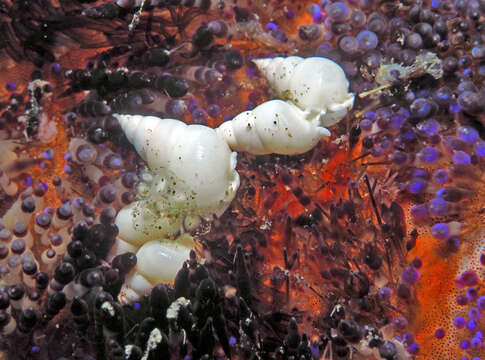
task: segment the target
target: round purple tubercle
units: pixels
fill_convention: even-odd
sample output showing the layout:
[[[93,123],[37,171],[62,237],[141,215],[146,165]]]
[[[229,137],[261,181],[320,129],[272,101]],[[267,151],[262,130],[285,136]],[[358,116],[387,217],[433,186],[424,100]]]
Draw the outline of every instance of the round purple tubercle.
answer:
[[[426,135],[431,136],[439,133],[440,127],[440,125],[438,121],[434,119],[428,119],[423,121],[422,121],[417,124],[416,127],[418,130],[424,132]]]
[[[448,225],[444,223],[438,223],[434,225],[433,225],[431,229],[431,232],[432,236],[438,240],[445,240],[449,237],[450,233],[450,229]]]
[[[277,24],[274,23],[274,22],[271,22],[267,23],[265,27],[265,31],[268,32],[276,31],[278,28]]]
[[[467,295],[466,295],[468,299],[472,300],[472,301],[477,299],[478,295],[478,290],[475,288],[472,287],[467,289]]]
[[[475,152],[478,156],[483,157],[485,156],[485,141],[484,141],[480,139],[474,144],[474,148]]]
[[[459,316],[458,316],[454,319],[453,323],[456,328],[461,329],[465,327],[466,323],[465,319],[463,317]]]
[[[424,191],[425,190],[427,185],[425,180],[417,178],[412,178],[408,185],[409,192],[413,194],[418,194]]]
[[[478,283],[478,276],[475,271],[467,270],[465,271],[459,275],[455,281],[456,283],[460,288],[465,287],[469,287],[476,286]]]
[[[440,216],[445,214],[448,212],[449,208],[448,202],[441,198],[442,197],[437,197],[433,199],[432,199],[429,204],[429,211],[432,215],[436,216]]]
[[[473,331],[477,329],[477,324],[474,319],[467,321],[466,327],[470,330]]]
[[[395,327],[399,330],[403,330],[407,328],[408,324],[408,322],[406,318],[401,316],[399,316],[395,318],[393,322]]]
[[[420,349],[420,347],[418,343],[414,343],[409,346],[408,350],[410,354],[415,355],[419,353]]]
[[[469,154],[464,151],[458,150],[460,151],[454,151],[453,157],[453,161],[457,164],[470,165],[471,163],[471,158]]]
[[[477,303],[478,308],[482,311],[485,311],[485,296],[480,296],[482,297],[478,298]]]
[[[7,81],[6,86],[5,86],[7,91],[12,92],[16,90],[17,88],[16,84],[15,83],[11,81]]]
[[[419,151],[417,155],[420,160],[424,163],[429,164],[431,164],[437,161],[439,156],[439,152],[433,147],[428,146]]]
[[[365,119],[361,120],[360,125],[359,123],[361,129],[365,131],[367,131],[371,130],[373,122],[371,120],[364,118]],[[485,144],[484,146],[484,152],[485,150]]]
[[[478,307],[473,307],[468,311],[468,315],[471,319],[475,320],[479,320],[481,317],[481,313]]]
[[[459,128],[458,126],[456,133],[459,138],[464,141],[470,144],[472,144],[479,139],[479,135],[477,130],[470,126],[460,126]]]
[[[435,332],[435,336],[437,339],[441,339],[445,336],[445,332],[442,328],[438,328]]]
[[[456,301],[458,305],[463,306],[464,306],[468,304],[468,299],[467,297],[463,295],[459,295],[458,297],[457,295]]]
[[[416,256],[413,260],[412,259],[411,265],[417,269],[421,268],[423,264],[422,260],[420,260],[422,259]]]
[[[392,295],[392,290],[388,287],[383,287],[379,290],[378,294],[379,298],[386,301],[389,300]]]
[[[410,284],[414,284],[418,281],[420,277],[420,273],[419,272],[415,267],[411,266],[408,266],[402,271],[401,276],[403,280],[404,281]]]
[[[436,170],[433,176],[434,180],[438,183],[440,184],[444,184],[448,182],[449,181],[449,177],[448,172],[444,169],[440,169]]]

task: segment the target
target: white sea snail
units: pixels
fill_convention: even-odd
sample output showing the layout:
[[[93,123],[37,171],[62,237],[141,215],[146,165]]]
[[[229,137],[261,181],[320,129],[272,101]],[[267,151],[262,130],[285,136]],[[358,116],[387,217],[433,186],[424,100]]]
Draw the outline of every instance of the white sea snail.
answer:
[[[153,180],[143,199],[120,211],[116,222],[125,241],[138,245],[142,242],[157,236],[171,236],[188,217],[194,218],[199,217],[211,218],[213,214],[220,216],[230,204],[239,186],[240,180],[235,168],[238,154],[231,151],[226,142],[216,134],[214,129],[200,125],[188,125],[176,119],[163,119],[153,116],[129,115],[115,115],[128,139],[134,146],[138,153],[146,162],[153,175]]]
[[[233,151],[245,151],[256,155],[273,153],[291,155],[305,153],[315,146],[323,136],[330,136],[330,132],[326,128],[318,126],[311,122],[306,120],[304,112],[292,103],[279,100],[272,100],[261,104],[252,110],[243,112],[231,120],[224,123],[215,131],[226,140]]]
[[[279,98],[291,101],[305,112],[306,119],[311,121],[317,126],[330,126],[341,120],[353,106],[354,96],[349,90],[349,83],[342,68],[332,60],[321,57],[315,57],[303,58],[295,56],[281,57],[257,59],[253,61],[266,79]]]

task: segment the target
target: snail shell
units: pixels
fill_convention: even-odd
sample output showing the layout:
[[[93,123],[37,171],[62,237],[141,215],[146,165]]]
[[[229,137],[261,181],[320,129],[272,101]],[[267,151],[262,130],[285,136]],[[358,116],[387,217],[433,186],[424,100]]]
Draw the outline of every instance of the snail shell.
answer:
[[[208,216],[214,213],[219,214],[225,210],[234,197],[240,183],[239,175],[235,170],[237,154],[231,151],[225,141],[218,136],[214,129],[200,125],[188,125],[178,120],[172,119],[163,119],[153,116],[131,115],[116,115],[118,120],[128,139],[134,146],[138,153],[146,162],[151,172],[159,176],[149,195],[151,199],[159,202],[159,211],[165,211],[168,215],[187,214],[196,214],[202,216]]]
[[[349,90],[349,83],[342,68],[332,60],[321,57],[300,58],[296,56],[258,59],[253,61],[274,90],[280,98],[291,101],[301,109],[305,111],[307,119],[316,121],[315,125],[331,126],[341,120],[353,106],[354,96]]]
[[[230,121],[225,122],[216,130],[219,135],[226,140],[230,147],[236,151],[245,151],[255,155],[273,153],[291,155],[304,153],[314,147],[323,136],[330,136],[330,132],[326,128],[317,126],[305,119],[305,113],[290,102],[278,100],[270,100],[249,111],[243,112]]]
[[[121,291],[121,297],[129,302],[137,300],[144,295],[148,294],[152,287],[160,283],[173,283],[178,271],[182,268],[184,262],[190,258],[190,252],[196,246],[193,240],[189,235],[180,237],[175,241],[165,239],[148,241],[136,252],[137,264],[134,270],[129,274]]]
[[[115,224],[118,226],[120,237],[126,242],[136,247],[140,246],[147,241],[154,239],[165,237],[173,237],[180,231],[183,221],[183,216],[169,216],[156,210],[153,203],[148,200],[140,200],[134,202],[120,210],[115,220]]]

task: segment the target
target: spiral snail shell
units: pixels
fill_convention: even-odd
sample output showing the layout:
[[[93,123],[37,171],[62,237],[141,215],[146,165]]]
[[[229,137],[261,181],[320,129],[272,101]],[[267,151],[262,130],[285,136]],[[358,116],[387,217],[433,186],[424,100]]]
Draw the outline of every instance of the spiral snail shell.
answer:
[[[349,90],[349,83],[342,68],[335,62],[329,59],[321,57],[300,58],[296,56],[257,59],[253,61],[266,79],[279,98],[291,101],[301,109],[305,111],[306,118],[317,125],[330,126],[341,120],[353,106],[354,96]]]
[[[232,150],[249,152],[256,155],[273,153],[289,155],[304,153],[314,147],[323,136],[330,136],[330,132],[326,128],[317,126],[305,119],[305,115],[303,111],[290,102],[279,100],[272,100],[261,104],[252,110],[243,112],[231,120],[224,123],[216,130],[219,135],[226,140]]]
[[[131,115],[115,115],[128,139],[134,146],[139,155],[144,159],[153,175],[153,180],[140,201],[121,210],[117,216],[116,223],[120,229],[121,238],[130,243],[138,245],[147,240],[162,236],[173,236],[187,217],[210,217],[214,214],[220,217],[234,197],[240,183],[239,176],[235,169],[237,154],[231,151],[225,141],[219,137],[214,129],[200,125],[188,125],[176,119],[163,119],[153,116]]]

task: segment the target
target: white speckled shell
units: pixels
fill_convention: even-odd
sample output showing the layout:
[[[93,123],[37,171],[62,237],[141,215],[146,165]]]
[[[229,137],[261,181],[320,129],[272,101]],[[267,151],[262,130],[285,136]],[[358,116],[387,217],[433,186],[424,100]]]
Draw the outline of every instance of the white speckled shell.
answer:
[[[218,136],[214,129],[200,125],[188,125],[178,120],[172,119],[162,119],[152,116],[130,115],[114,115],[119,121],[127,137],[132,143],[139,154],[147,163],[151,171],[167,181],[163,187],[159,181],[158,187],[150,192],[151,201],[158,201],[158,210],[163,211],[169,215],[190,214],[205,216],[224,211],[234,197],[239,185],[239,175],[235,170],[237,154],[232,152],[225,141]]]
[[[123,208],[119,211],[114,223],[118,226],[120,237],[125,241],[136,247],[140,246],[145,242],[149,240],[164,237],[172,237],[178,233],[183,223],[183,216],[168,216],[153,209],[153,204],[148,200],[139,200]]]
[[[139,249],[136,255],[137,257],[137,261],[136,272],[140,274],[153,284],[164,283],[171,283],[173,282],[178,271],[181,269],[184,262],[189,259],[191,249],[192,248],[177,242],[166,240],[154,240],[146,243]]]
[[[341,120],[352,107],[354,100],[354,95],[349,92],[349,83],[342,68],[332,60],[321,57],[300,58],[295,56],[285,58],[279,57],[252,60],[277,93],[280,98],[290,100],[307,113],[307,119],[319,121],[314,125],[330,126]]]
[[[311,122],[305,119],[304,112],[291,103],[279,100],[272,100],[264,103],[249,111],[243,112],[230,121],[223,123],[220,127],[216,129],[218,134],[225,139],[232,149],[238,151],[244,151],[254,154],[266,154],[273,153],[290,155],[303,153],[314,147],[323,136],[330,136],[330,132],[325,128],[316,126]]]

